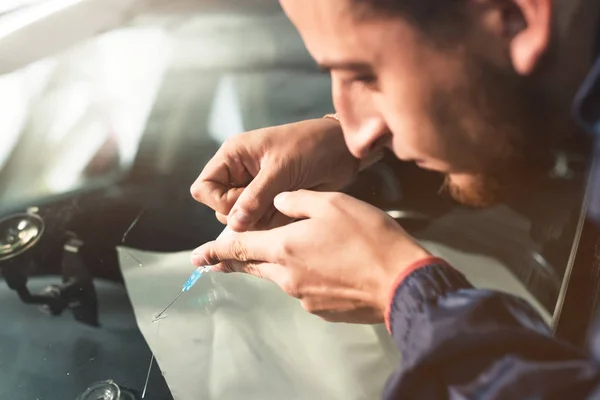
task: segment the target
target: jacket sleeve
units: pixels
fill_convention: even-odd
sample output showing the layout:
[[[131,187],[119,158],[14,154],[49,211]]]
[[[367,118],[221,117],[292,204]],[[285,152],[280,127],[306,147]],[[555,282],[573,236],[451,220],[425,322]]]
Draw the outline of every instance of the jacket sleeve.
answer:
[[[589,359],[577,349],[553,339],[551,330],[528,303],[516,297],[498,292],[474,289],[462,274],[455,270],[442,260],[433,258],[421,263],[398,284],[392,295],[387,324],[402,355],[402,365],[389,379],[384,396],[385,400],[408,399],[414,400],[519,399],[600,399],[600,371],[594,360]]]

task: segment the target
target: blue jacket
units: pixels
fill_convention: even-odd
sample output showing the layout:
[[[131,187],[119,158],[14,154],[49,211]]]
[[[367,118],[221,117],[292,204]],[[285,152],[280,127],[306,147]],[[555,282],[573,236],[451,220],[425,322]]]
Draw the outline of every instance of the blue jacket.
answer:
[[[523,399],[564,400],[600,400],[600,317],[590,333],[590,353],[553,339],[551,330],[528,303],[511,295],[485,290],[477,290],[457,271],[440,259],[429,259],[425,266],[421,266],[404,278],[395,291],[388,315],[388,327],[402,355],[402,365],[389,380],[384,395],[385,400],[467,400],[519,400]],[[591,131],[600,136],[600,57],[576,101],[578,119]],[[592,191],[591,217],[600,217],[600,171],[592,172],[591,179]],[[596,158],[600,157],[600,145],[597,149]]]
[[[390,379],[384,397],[388,400],[439,400],[443,399],[460,400],[472,399],[483,400],[552,399],[561,400],[600,399],[600,377],[599,350],[588,356],[578,349],[553,339],[551,330],[527,302],[510,295],[492,291],[474,289],[461,273],[440,260],[415,271],[402,281],[395,293],[389,318],[389,327],[393,337],[402,354],[402,365]]]

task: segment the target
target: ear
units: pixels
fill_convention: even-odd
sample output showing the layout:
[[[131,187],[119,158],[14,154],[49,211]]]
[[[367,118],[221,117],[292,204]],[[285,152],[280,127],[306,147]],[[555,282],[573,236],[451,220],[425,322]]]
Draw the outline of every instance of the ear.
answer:
[[[552,31],[552,10],[553,12],[552,0],[500,0],[505,3],[503,15],[503,24],[505,28],[505,33],[508,37],[510,41],[509,48],[513,66],[518,74],[525,75],[531,75],[539,64],[541,59],[549,48]]]

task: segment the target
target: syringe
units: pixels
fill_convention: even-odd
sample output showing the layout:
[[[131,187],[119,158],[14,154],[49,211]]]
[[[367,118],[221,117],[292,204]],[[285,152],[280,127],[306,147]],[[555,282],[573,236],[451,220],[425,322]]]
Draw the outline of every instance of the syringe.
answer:
[[[201,277],[212,269],[212,266],[200,266],[193,272],[184,284],[180,293],[176,297],[165,309],[155,316],[154,321],[158,321],[165,312],[186,292],[190,290]],[[216,239],[217,240],[225,236],[226,236],[232,232],[227,226]]]

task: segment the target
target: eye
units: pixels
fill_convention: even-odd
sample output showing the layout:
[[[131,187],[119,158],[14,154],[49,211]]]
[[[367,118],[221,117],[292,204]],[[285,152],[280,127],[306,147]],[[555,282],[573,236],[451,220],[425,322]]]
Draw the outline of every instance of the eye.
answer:
[[[376,81],[376,77],[372,74],[363,74],[355,76],[354,80],[362,82],[369,83]]]
[[[354,82],[362,84],[372,89],[378,90],[378,81],[376,76],[372,74],[362,74],[354,77],[353,80]]]

